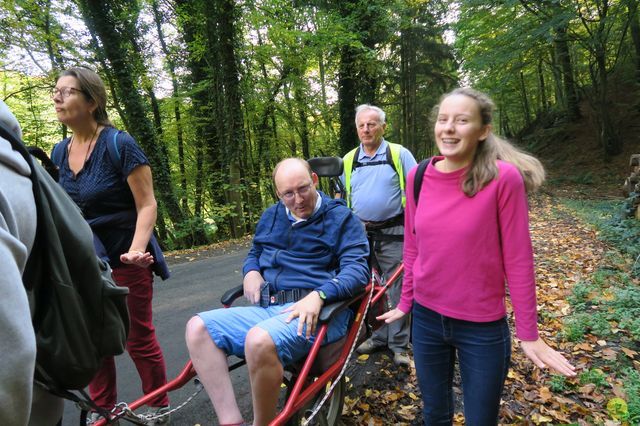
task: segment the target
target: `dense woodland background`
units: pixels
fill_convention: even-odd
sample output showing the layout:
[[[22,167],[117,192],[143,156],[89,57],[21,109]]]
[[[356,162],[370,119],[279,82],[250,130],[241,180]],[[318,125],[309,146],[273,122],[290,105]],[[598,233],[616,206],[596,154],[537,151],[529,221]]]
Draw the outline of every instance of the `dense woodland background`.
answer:
[[[366,102],[381,106],[388,113],[387,139],[407,146],[419,160],[434,153],[430,113],[441,94],[459,85],[469,85],[489,93],[499,106],[495,129],[534,153],[554,151],[558,144],[572,144],[577,156],[588,151],[606,160],[619,156],[625,149],[624,129],[630,125],[617,100],[620,94],[634,97],[640,80],[640,29],[637,0],[440,1],[436,0],[291,0],[112,0],[0,0],[0,98],[7,102],[21,122],[27,143],[49,149],[68,132],[57,122],[49,95],[59,71],[72,66],[87,66],[100,72],[108,86],[111,119],[135,137],[151,160],[159,208],[158,233],[168,248],[187,247],[249,233],[264,207],[275,200],[269,174],[274,164],[286,156],[342,155],[358,144],[354,121],[354,107]],[[568,127],[576,123],[589,123],[594,143],[549,130]],[[630,109],[639,108],[632,98]]]

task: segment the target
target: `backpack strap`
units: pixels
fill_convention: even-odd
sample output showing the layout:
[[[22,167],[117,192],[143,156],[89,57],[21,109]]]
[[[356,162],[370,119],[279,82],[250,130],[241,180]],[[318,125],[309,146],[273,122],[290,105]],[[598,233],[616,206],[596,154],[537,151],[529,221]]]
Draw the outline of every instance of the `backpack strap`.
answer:
[[[30,146],[26,148],[30,155],[41,161],[40,162],[43,167],[56,182],[60,181],[59,180],[59,168],[41,148],[37,147]]]
[[[424,180],[424,175],[428,166],[431,161],[432,157],[423,160],[418,164],[415,176],[414,177],[414,185],[413,190],[414,202],[417,210],[417,208],[422,185]],[[414,226],[413,232],[415,235],[415,224]]]
[[[122,166],[121,157],[118,145],[118,138],[121,132],[122,131],[114,129],[113,136],[107,140],[107,151],[111,162],[116,170],[120,173],[122,173]]]
[[[66,138],[60,142],[55,144],[51,152],[51,160],[60,168],[64,159],[64,153],[66,152],[68,144],[69,144],[70,138]]]
[[[418,203],[422,185],[424,179],[424,175],[428,166],[431,161],[432,157],[422,160],[418,165],[414,179],[414,186],[413,190],[414,200],[416,207],[417,208]]]

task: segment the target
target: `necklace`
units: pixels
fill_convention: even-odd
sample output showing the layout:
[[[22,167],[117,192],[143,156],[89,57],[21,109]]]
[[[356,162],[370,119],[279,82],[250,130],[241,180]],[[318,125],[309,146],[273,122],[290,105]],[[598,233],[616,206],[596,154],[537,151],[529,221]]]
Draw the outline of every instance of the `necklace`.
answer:
[[[89,145],[87,149],[83,163],[83,166],[87,162],[89,155],[91,151],[91,148],[96,138],[96,135],[98,131],[99,125],[97,125],[91,138],[89,142]],[[68,154],[70,157],[71,150],[75,139],[75,135],[76,134],[72,135],[70,143],[69,142]]]

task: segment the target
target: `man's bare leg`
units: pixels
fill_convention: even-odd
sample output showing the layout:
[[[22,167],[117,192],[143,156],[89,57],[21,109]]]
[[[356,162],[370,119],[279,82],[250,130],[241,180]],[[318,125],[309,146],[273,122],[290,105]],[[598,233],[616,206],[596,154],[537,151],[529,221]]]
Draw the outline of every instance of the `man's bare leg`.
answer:
[[[200,380],[204,387],[213,405],[220,424],[234,424],[242,422],[243,418],[236,401],[228,369],[227,356],[223,351],[216,346],[209,334],[204,323],[200,317],[194,315],[187,324],[185,337],[191,360]]]
[[[280,387],[283,380],[283,367],[277,355],[275,344],[268,333],[261,328],[255,327],[247,333],[245,344],[245,354],[251,382],[254,417],[254,426],[265,426],[275,417],[280,391]]]

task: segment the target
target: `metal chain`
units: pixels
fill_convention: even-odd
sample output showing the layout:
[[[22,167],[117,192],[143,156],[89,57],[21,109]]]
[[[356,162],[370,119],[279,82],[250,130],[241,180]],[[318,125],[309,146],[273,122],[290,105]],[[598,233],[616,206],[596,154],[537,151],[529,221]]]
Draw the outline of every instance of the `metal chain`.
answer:
[[[183,403],[172,409],[161,414],[138,414],[136,413],[128,407],[127,403],[118,403],[111,412],[114,413],[119,409],[124,412],[126,417],[137,420],[143,424],[149,424],[149,422],[159,420],[165,417],[167,417],[183,408],[188,404],[202,391],[203,387],[199,380],[195,379],[196,387],[196,391],[186,399]]]
[[[352,355],[355,349],[360,334],[362,330],[366,326],[365,322],[367,313],[370,307],[371,299],[372,301],[375,285],[372,286],[362,319],[362,323],[357,332],[354,340],[342,369],[333,382],[329,390],[325,394],[321,401],[317,403],[308,419],[301,420],[302,426],[307,426],[320,410],[333,391],[335,387],[340,381],[345,372]],[[387,286],[386,281],[383,286],[385,289]]]

